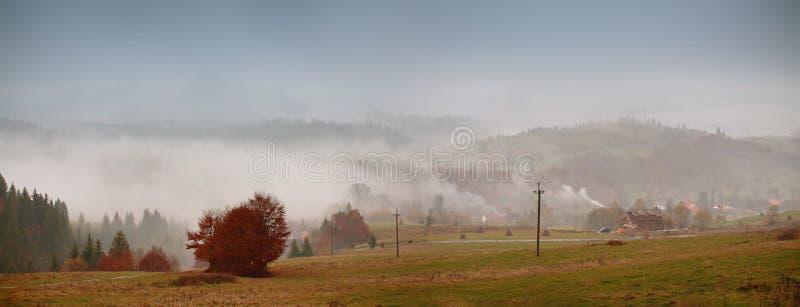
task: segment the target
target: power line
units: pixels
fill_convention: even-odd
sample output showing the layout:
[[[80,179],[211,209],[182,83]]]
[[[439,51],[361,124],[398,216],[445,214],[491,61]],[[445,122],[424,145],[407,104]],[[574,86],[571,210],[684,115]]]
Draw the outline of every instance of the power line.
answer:
[[[540,220],[541,214],[541,196],[545,191],[541,190],[540,185],[542,184],[539,182],[537,182],[537,190],[533,192],[536,193],[538,197],[537,206],[537,230],[536,251],[536,255],[539,256],[540,254],[540,224],[541,218]]]
[[[396,211],[394,215],[396,224],[396,257],[399,257],[399,217],[400,215],[398,210],[396,208]]]

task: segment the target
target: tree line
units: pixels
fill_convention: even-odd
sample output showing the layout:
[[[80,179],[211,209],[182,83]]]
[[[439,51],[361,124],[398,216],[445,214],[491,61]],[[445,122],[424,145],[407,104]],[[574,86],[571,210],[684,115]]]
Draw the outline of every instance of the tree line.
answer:
[[[132,213],[125,214],[124,222],[117,213],[111,221],[106,214],[101,224],[86,222],[81,213],[76,224],[70,222],[66,202],[35,191],[29,192],[27,188],[18,188],[13,183],[9,186],[5,179],[0,174],[0,273],[13,273],[66,270],[101,270],[136,269],[141,259],[165,260],[172,268],[177,268],[180,257],[187,254],[184,248],[185,241],[180,234],[185,230],[187,226],[169,221],[157,211],[144,210],[141,222],[137,225]],[[131,250],[131,245],[140,247]],[[107,253],[104,246],[110,247]],[[141,247],[150,248],[145,251]]]
[[[67,271],[87,271],[91,270],[102,271],[132,271],[136,270],[145,271],[171,271],[177,269],[179,265],[174,258],[169,258],[160,246],[151,246],[148,252],[144,254],[134,254],[131,249],[124,232],[120,230],[115,235],[106,253],[99,238],[93,239],[89,233],[80,253],[79,253],[77,244],[74,244],[70,253],[70,257],[64,261],[63,268],[58,268],[58,262],[54,257],[51,270],[56,271],[60,270]]]
[[[35,190],[31,193],[25,188],[19,189],[12,183],[9,187],[4,178],[0,174],[0,273],[34,272],[47,270],[52,267],[53,259],[65,259],[75,239],[70,228],[67,207],[65,203],[59,199],[53,199],[46,194],[39,193]]]

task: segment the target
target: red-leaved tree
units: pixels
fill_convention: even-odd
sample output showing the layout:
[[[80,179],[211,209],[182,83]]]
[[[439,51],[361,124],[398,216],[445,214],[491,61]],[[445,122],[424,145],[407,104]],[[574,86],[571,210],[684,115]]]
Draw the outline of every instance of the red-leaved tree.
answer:
[[[334,245],[335,249],[347,248],[353,245],[359,244],[367,242],[370,235],[370,228],[365,222],[363,217],[357,209],[353,209],[349,208],[344,211],[338,212],[332,215],[334,238]],[[317,240],[317,249],[321,251],[325,250],[330,251],[330,232],[331,222],[326,219],[320,228],[319,232],[319,236]]]
[[[199,261],[204,261],[210,263],[207,271],[218,272],[228,272],[240,276],[261,277],[267,275],[267,265],[278,258],[283,252],[289,232],[285,219],[285,210],[282,204],[272,196],[260,193],[256,193],[252,198],[238,206],[221,213],[213,212],[205,212],[199,223],[199,230],[195,232],[187,232],[188,243],[187,249],[194,249],[195,258]]]
[[[113,240],[111,246],[107,255],[102,255],[98,261],[96,270],[101,271],[131,271],[133,268],[133,257],[126,238],[122,231],[118,231]]]
[[[168,272],[173,270],[172,264],[166,254],[160,246],[152,246],[148,252],[144,255],[143,255],[138,264],[139,271],[158,272]]]

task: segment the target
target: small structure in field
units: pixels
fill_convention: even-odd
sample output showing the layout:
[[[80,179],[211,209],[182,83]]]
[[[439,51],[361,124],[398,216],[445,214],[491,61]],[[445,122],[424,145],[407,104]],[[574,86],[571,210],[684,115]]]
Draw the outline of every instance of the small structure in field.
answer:
[[[663,214],[661,210],[657,208],[651,209],[633,209],[629,210],[623,219],[622,224],[624,229],[628,231],[655,231],[664,229]]]

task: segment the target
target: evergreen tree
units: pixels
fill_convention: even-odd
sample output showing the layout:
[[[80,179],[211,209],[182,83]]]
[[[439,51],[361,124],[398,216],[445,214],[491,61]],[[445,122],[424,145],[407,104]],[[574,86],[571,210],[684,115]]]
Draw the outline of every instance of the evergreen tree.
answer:
[[[97,266],[97,270],[102,271],[129,271],[133,269],[133,257],[128,243],[124,233],[120,229],[115,235],[112,241],[107,255],[101,255]]]
[[[104,214],[101,225],[100,232],[97,239],[100,239],[102,243],[103,242],[110,242],[110,241],[113,236],[113,231],[111,228],[110,220],[107,214]]]
[[[115,212],[113,219],[111,223],[111,230],[114,231],[119,231],[123,230],[123,224],[122,220],[117,212]]]
[[[113,251],[129,251],[130,249],[129,245],[124,233],[120,230],[119,230],[114,237],[109,252],[110,253]]]
[[[374,233],[370,233],[369,236],[369,248],[375,248],[375,245],[379,244],[377,243],[379,242],[375,239],[375,235]]]
[[[50,270],[51,272],[55,272],[60,271],[61,265],[60,261],[57,258],[54,252],[51,259]]]
[[[3,179],[2,174],[0,174],[0,202],[4,202],[4,201],[6,198],[7,191],[8,187],[6,182],[4,178]]]
[[[290,251],[288,256],[289,258],[293,258],[300,257],[301,255],[296,239],[293,239],[291,243]]]
[[[81,254],[81,258],[90,266],[88,267],[93,267],[96,263],[95,254],[96,256],[94,241],[92,237],[90,232],[87,237],[86,243],[85,243]]]
[[[78,251],[76,242],[75,244],[74,242],[73,245],[72,249],[70,253],[70,258],[73,259],[78,258],[79,254]]]
[[[97,264],[99,261],[105,254],[101,240],[98,237],[95,241],[94,253],[94,259],[93,257],[94,263],[93,268],[96,268]]]
[[[313,252],[312,247],[310,241],[308,237],[307,236],[304,240],[302,250],[302,256],[305,257],[309,257],[313,256]]]

